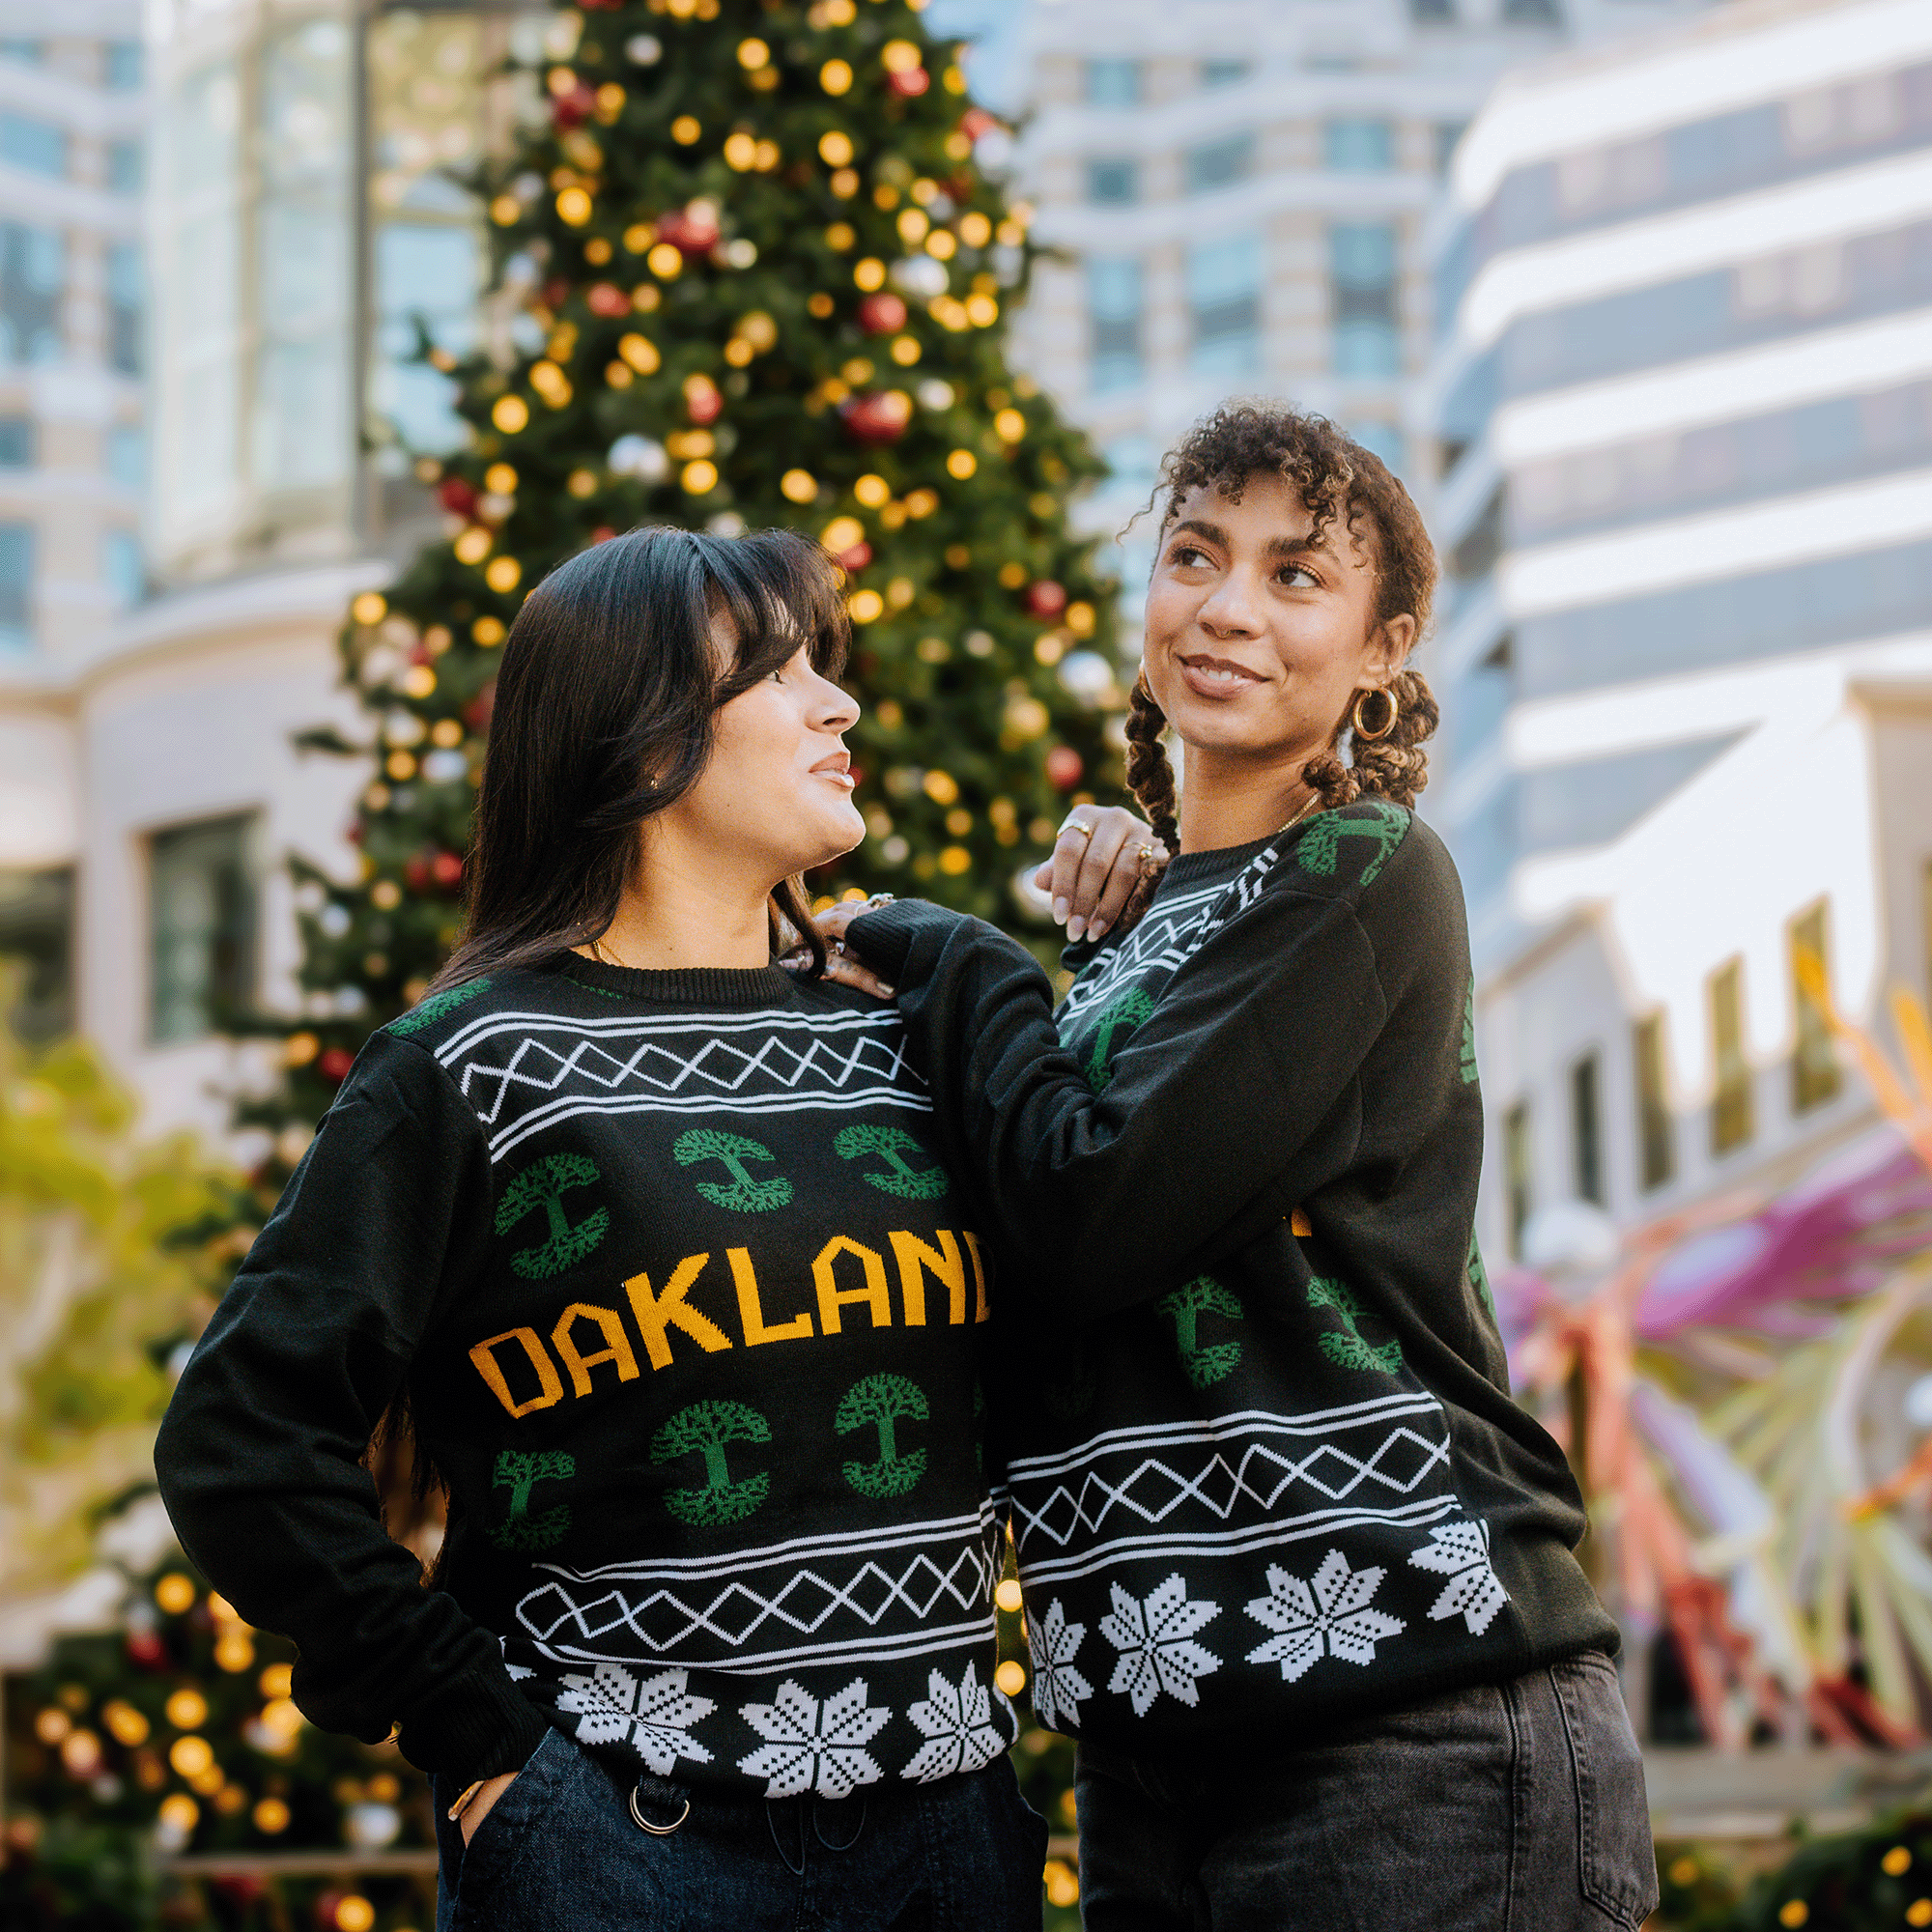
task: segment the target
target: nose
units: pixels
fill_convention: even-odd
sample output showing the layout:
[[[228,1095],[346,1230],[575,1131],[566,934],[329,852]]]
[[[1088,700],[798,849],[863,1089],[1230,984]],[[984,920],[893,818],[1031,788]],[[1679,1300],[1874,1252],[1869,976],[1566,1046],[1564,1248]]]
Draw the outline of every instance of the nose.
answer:
[[[814,670],[812,674],[815,683],[810,717],[811,728],[832,734],[842,733],[856,723],[861,714],[861,706],[848,693]]]
[[[1265,624],[1257,587],[1249,572],[1234,568],[1226,574],[1198,608],[1197,620],[1204,628],[1216,635],[1249,637],[1260,635]]]

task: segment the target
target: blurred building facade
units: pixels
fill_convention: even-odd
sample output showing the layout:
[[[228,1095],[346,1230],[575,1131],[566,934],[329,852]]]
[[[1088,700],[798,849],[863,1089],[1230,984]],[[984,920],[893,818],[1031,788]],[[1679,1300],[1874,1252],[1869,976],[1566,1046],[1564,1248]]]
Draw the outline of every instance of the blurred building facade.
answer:
[[[68,0],[57,10],[7,0],[0,7],[0,946],[26,961],[25,1018],[37,1032],[58,1031],[71,1016],[72,831],[70,697],[52,666],[71,662],[142,596],[141,509],[147,462],[144,407],[145,297],[142,216],[149,108],[140,0]]]
[[[1699,0],[1038,0],[1022,25],[1020,65],[1031,113],[1016,164],[1037,212],[1035,238],[1065,257],[1043,262],[1015,327],[1015,355],[1094,437],[1115,469],[1114,483],[1088,505],[1092,527],[1112,533],[1147,498],[1160,453],[1201,413],[1230,393],[1270,393],[1330,414],[1407,474],[1412,391],[1431,355],[1433,299],[1425,234],[1450,155],[1501,71],[1573,43],[1626,32],[1693,10]],[[1136,619],[1149,554],[1145,530],[1126,545],[1127,604]]]
[[[485,252],[477,207],[453,178],[507,125],[514,91],[492,75],[514,34],[541,37],[552,15],[493,7],[417,12],[327,0],[297,10],[264,0],[162,0],[146,14],[151,193],[112,204],[91,187],[108,247],[146,243],[156,298],[141,339],[152,425],[144,600],[118,611],[104,594],[71,616],[60,608],[51,555],[34,600],[35,623],[0,644],[0,760],[10,771],[0,886],[42,920],[39,1024],[80,1026],[137,1085],[154,1124],[193,1123],[218,1135],[250,1070],[250,1051],[222,1037],[225,1017],[253,1007],[294,1008],[298,946],[284,856],[293,849],[338,870],[356,862],[343,837],[356,774],[332,759],[297,756],[291,733],[356,716],[338,681],[335,637],[349,599],[437,526],[434,507],[398,453],[398,429],[416,449],[446,447],[459,434],[441,377],[413,357],[418,321],[453,351],[473,339]],[[69,351],[138,423],[141,390],[115,366],[111,308]],[[0,620],[6,614],[10,483],[0,469]],[[115,128],[116,97],[104,79],[88,99],[91,127]],[[140,8],[96,9],[138,37]],[[14,270],[11,226],[1,305],[11,317]],[[0,53],[0,144],[12,71]],[[114,507],[132,526],[133,488]],[[24,949],[0,925],[0,952]],[[0,196],[14,180],[0,151]]]
[[[1874,1022],[1893,982],[1925,996],[1932,968],[1932,11],[1910,0],[1740,0],[1690,25],[1548,64],[1505,80],[1457,153],[1451,200],[1433,229],[1444,331],[1422,397],[1445,462],[1432,514],[1449,573],[1433,661],[1447,720],[1431,805],[1463,867],[1478,959],[1478,1028],[1492,1151],[1482,1231],[1492,1253],[1520,1256],[1545,1210],[1583,1201],[1627,1225],[1716,1192],[1783,1186],[1872,1115],[1869,1095],[1840,1063],[1796,961],[1815,952],[1844,1011]]]

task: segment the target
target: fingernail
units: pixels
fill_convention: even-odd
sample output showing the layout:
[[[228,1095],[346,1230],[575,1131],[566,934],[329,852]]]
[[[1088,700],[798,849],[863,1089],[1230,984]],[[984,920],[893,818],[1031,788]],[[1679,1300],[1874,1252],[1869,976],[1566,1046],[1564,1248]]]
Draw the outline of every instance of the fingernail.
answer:
[[[1065,923],[1067,920],[1069,908],[1068,901],[1064,897],[1056,897],[1053,901],[1053,917],[1056,923]]]
[[[1088,929],[1088,939],[1092,942],[1097,942],[1103,935],[1107,929],[1107,923],[1103,921],[1095,921]]]
[[[1070,943],[1079,941],[1087,927],[1085,920],[1077,916],[1069,920],[1066,926],[1066,937]]]
[[[880,989],[880,996],[885,999],[891,999],[895,997],[896,987],[890,985],[882,985]]]

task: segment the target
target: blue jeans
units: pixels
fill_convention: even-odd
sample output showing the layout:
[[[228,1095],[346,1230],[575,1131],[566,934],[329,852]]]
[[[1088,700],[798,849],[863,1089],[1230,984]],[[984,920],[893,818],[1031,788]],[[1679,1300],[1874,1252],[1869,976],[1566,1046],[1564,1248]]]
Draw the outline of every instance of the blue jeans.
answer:
[[[1004,1755],[980,1771],[923,1786],[866,1787],[838,1802],[807,1797],[774,1802],[649,1776],[625,1789],[562,1733],[552,1730],[464,1847],[459,1829],[443,1817],[452,1794],[436,1789],[440,1869],[437,1932],[751,1932],[821,1926],[837,1932],[1038,1932],[1047,1826],[1026,1804]]]
[[[1330,1727],[1318,1742],[1252,1763],[1183,1775],[1158,1762],[1082,1748],[1077,1780],[1083,1925],[1087,1932],[1634,1932],[1659,1900],[1641,1762],[1610,1661],[1588,1653],[1500,1685],[1470,1688],[1404,1711]]]

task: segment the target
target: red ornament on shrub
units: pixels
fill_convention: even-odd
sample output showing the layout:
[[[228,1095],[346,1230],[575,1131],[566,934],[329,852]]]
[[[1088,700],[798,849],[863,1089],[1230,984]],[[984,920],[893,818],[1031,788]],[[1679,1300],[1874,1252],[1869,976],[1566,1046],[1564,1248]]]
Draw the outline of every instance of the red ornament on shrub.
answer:
[[[848,572],[855,573],[863,570],[872,561],[873,554],[870,545],[863,541],[837,554],[837,562]]]
[[[464,709],[463,718],[471,730],[481,733],[487,732],[493,716],[496,680],[493,678],[483,686]]]
[[[701,427],[717,420],[724,411],[724,397],[715,385],[700,378],[694,378],[686,386],[687,411],[691,420]]]
[[[344,1048],[337,1046],[325,1049],[318,1058],[316,1065],[321,1076],[332,1085],[339,1085],[353,1067],[354,1056]]]
[[[629,314],[631,307],[631,298],[626,292],[608,282],[600,282],[593,285],[586,294],[586,304],[594,314],[610,318],[619,318]]]
[[[160,1636],[154,1631],[136,1631],[128,1635],[124,1647],[128,1660],[142,1670],[156,1671],[166,1668],[169,1663],[168,1650]]]
[[[451,852],[441,851],[437,853],[430,863],[430,872],[435,885],[445,891],[453,891],[462,885],[464,864],[459,856]]]
[[[897,440],[911,422],[912,411],[910,399],[902,391],[867,392],[851,398],[840,407],[840,414],[847,432],[858,441],[870,444],[886,444]]]
[[[467,518],[472,515],[478,500],[479,494],[473,485],[462,477],[451,475],[443,478],[438,489],[438,497],[444,508],[453,514]]]
[[[1066,746],[1056,746],[1047,752],[1044,761],[1045,775],[1050,784],[1062,791],[1069,790],[1079,781],[1084,769],[1083,760],[1077,752]]]
[[[897,331],[905,326],[908,314],[905,302],[896,295],[889,292],[881,292],[869,296],[860,302],[856,314],[861,327],[869,334],[885,334]]]
[[[975,141],[1000,125],[996,117],[983,108],[976,106],[968,110],[960,120],[959,128],[969,139]]]
[[[1060,583],[1049,580],[1040,580],[1030,585],[1025,594],[1026,607],[1032,614],[1042,619],[1058,618],[1065,610],[1068,602],[1067,593]]]
[[[917,98],[923,95],[930,87],[930,74],[923,68],[915,68],[889,73],[887,79],[889,88],[897,95],[907,98]]]
[[[689,259],[704,256],[719,242],[721,235],[717,212],[711,204],[698,199],[683,210],[673,210],[661,216],[657,224],[658,239],[676,247]]]
[[[579,126],[594,112],[596,99],[594,91],[581,79],[573,88],[553,99],[553,121],[558,129],[566,131]]]
[[[567,278],[554,277],[544,285],[542,292],[544,305],[553,311],[560,309],[571,292],[571,284]]]

